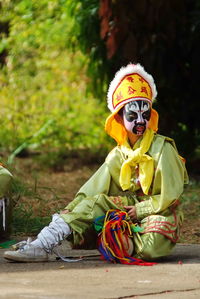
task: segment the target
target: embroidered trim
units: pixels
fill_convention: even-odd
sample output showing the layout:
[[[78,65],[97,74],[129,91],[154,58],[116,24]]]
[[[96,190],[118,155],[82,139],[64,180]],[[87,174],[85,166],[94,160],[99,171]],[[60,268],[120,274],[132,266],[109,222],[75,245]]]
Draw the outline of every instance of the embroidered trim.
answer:
[[[140,232],[143,234],[152,232],[156,232],[163,235],[169,239],[174,243],[176,243],[177,242],[179,238],[178,231],[178,225],[177,216],[175,210],[173,210],[174,222],[175,223],[172,223],[168,221],[151,221],[149,216],[147,219],[147,226],[143,232]]]

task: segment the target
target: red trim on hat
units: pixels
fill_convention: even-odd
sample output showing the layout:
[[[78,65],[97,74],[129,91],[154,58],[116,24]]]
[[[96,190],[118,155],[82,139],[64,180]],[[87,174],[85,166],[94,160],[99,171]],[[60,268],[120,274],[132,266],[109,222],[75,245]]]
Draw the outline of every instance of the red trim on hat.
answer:
[[[134,101],[136,100],[140,101],[144,100],[148,101],[152,106],[152,101],[145,97],[141,97],[137,98],[139,97],[132,97],[134,96],[131,97],[126,99],[122,101],[115,106],[113,106],[114,110],[119,106],[122,104],[124,104],[124,105],[129,102],[129,100],[133,99],[132,100]]]

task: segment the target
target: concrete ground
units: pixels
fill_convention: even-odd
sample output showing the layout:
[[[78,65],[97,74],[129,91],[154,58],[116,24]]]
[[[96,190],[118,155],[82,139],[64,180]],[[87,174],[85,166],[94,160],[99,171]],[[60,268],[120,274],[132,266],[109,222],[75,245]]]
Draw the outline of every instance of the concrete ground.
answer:
[[[168,257],[159,261],[156,265],[150,267],[134,266],[130,266],[115,264],[111,264],[100,260],[97,251],[88,251],[67,249],[67,255],[76,257],[85,256],[82,261],[74,263],[66,263],[51,257],[51,261],[47,263],[14,263],[5,261],[2,256],[5,249],[0,249],[0,298],[9,299],[66,299],[64,298],[77,299],[106,299],[145,298],[150,299],[179,298],[183,299],[194,298],[200,298],[200,244],[178,244],[172,254]]]

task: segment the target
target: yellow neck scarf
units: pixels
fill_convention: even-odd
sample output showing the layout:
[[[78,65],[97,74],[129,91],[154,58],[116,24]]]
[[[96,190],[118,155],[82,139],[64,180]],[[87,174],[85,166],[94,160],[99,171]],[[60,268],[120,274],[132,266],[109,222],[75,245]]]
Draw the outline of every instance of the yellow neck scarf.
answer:
[[[153,178],[154,168],[154,163],[153,158],[146,154],[146,153],[149,149],[151,145],[154,136],[154,132],[152,129],[148,128],[145,132],[143,136],[139,147],[137,149],[137,142],[135,145],[133,149],[132,149],[127,141],[126,140],[122,146],[121,144],[121,149],[124,154],[128,157],[124,162],[122,165],[120,173],[120,177],[119,179],[120,185],[123,191],[129,189],[131,184],[131,167],[136,167],[138,164],[139,168],[139,180],[144,194],[148,194],[149,189]]]

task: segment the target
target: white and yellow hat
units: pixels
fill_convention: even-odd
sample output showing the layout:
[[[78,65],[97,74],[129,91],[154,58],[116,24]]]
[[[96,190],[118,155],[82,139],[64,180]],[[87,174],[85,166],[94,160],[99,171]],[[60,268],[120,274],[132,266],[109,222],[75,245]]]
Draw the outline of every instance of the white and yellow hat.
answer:
[[[112,113],[106,120],[105,129],[108,134],[116,140],[118,144],[123,144],[123,143],[127,137],[127,133],[118,114],[119,110],[127,103],[135,100],[147,100],[152,106],[152,103],[155,99],[157,95],[157,92],[153,77],[145,71],[143,67],[139,64],[133,64],[129,63],[126,67],[122,67],[116,74],[114,78],[111,82],[108,90],[107,99],[108,103],[108,107]],[[158,113],[152,108],[151,118],[149,122],[149,127],[156,131],[157,131],[158,119]]]

